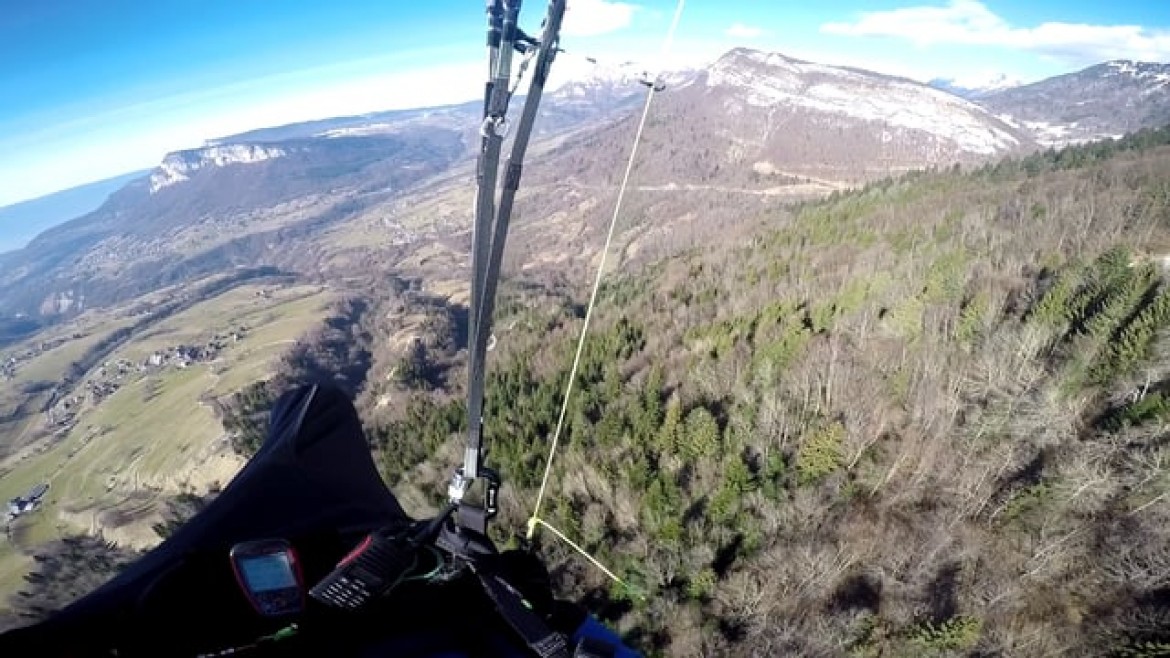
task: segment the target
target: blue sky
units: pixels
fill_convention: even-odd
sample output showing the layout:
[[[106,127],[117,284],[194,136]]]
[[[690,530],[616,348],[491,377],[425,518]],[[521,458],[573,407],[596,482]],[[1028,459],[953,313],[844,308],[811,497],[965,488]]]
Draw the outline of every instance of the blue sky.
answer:
[[[167,151],[198,146],[206,139],[249,129],[313,118],[466,100],[481,92],[483,73],[483,0],[63,0],[18,2],[0,5],[0,206],[157,163]],[[569,51],[611,62],[637,60],[652,68],[702,66],[733,46],[744,45],[828,63],[852,65],[924,80],[939,76],[972,83],[1002,75],[1027,82],[1116,58],[1170,61],[1170,3],[1159,0],[1033,0],[1028,2],[985,0],[822,0],[812,3],[783,0],[688,0],[672,54],[662,58],[658,52],[676,0],[571,0],[563,44]],[[555,72],[562,78],[597,72],[581,56],[559,59]],[[536,32],[544,0],[527,0],[524,24]]]

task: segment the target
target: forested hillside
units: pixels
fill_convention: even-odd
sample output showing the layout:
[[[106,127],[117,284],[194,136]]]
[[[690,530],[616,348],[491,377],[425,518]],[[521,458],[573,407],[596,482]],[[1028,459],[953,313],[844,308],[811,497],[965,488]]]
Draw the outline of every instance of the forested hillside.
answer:
[[[1161,655],[1170,648],[1170,559],[1166,424],[1170,416],[1170,292],[1164,281],[1164,258],[1170,247],[1170,130],[1042,155],[973,171],[919,173],[792,210],[777,209],[760,218],[765,229],[739,244],[705,245],[645,269],[610,276],[589,341],[544,516],[629,580],[631,589],[618,588],[550,537],[543,541],[564,593],[585,597],[648,652],[670,655]],[[520,531],[531,511],[581,319],[580,307],[545,291],[513,286],[499,305],[499,347],[491,354],[487,437],[506,482],[499,539]],[[452,391],[420,384],[405,412],[371,427],[384,469],[401,496],[419,512],[441,500],[449,469],[458,459],[460,400]],[[363,401],[378,399],[369,389],[409,389],[412,378],[370,378]]]
[[[694,246],[662,261],[609,273],[586,349],[543,517],[583,545],[630,583],[619,588],[546,533],[538,538],[563,596],[581,599],[651,655],[968,656],[1165,655],[1170,649],[1170,518],[1167,429],[1170,418],[1170,295],[1165,272],[1170,240],[1170,139],[1169,129],[965,171],[915,173],[797,208],[778,203],[736,225],[709,226]],[[461,453],[464,308],[405,281],[372,279],[368,299],[348,299],[284,360],[286,374],[222,402],[221,412],[239,450],[249,452],[263,436],[263,412],[275,391],[298,379],[331,377],[354,393],[383,473],[412,513],[435,511]],[[487,430],[489,461],[505,478],[497,540],[513,543],[531,512],[583,315],[584,293],[561,278],[517,272],[502,285],[489,364]]]

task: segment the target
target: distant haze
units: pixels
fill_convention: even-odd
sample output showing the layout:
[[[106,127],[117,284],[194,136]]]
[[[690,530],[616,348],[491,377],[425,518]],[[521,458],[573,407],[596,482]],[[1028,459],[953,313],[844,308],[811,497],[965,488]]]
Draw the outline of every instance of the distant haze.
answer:
[[[147,175],[150,171],[137,171],[0,208],[0,253],[21,248],[43,231],[97,209],[113,193],[131,181]]]

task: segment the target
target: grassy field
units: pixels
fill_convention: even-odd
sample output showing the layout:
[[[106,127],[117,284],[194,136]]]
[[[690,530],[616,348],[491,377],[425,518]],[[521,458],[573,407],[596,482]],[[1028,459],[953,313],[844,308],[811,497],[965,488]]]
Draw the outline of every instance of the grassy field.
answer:
[[[124,326],[128,323],[113,321],[106,331],[94,332],[75,340],[71,340],[32,359],[19,370],[10,384],[14,387],[27,383],[42,381],[56,381],[70,364],[82,357],[85,351],[110,332]]]
[[[24,352],[41,342],[50,342],[56,339],[67,339],[63,344],[44,352],[22,364],[13,379],[5,383],[3,395],[17,390],[23,385],[35,382],[58,381],[70,364],[82,357],[87,350],[114,331],[133,323],[133,318],[120,318],[108,313],[92,313],[81,316],[71,323],[68,331],[52,330],[24,341],[16,346],[0,352],[0,360],[5,360],[10,356]],[[74,339],[73,335],[81,336]]]
[[[22,404],[32,401],[37,408],[49,399],[50,391],[45,390],[31,397],[24,391],[29,385],[58,382],[70,366],[101,340],[111,333],[132,323],[134,319],[117,317],[107,313],[89,313],[79,317],[67,331],[58,329],[30,339],[0,354],[0,360],[5,360],[12,355],[23,353],[42,341],[47,342],[73,335],[78,336],[21,364],[14,378],[4,382],[0,389],[0,418],[8,416],[11,420],[0,424],[0,455],[6,455],[11,451],[15,452],[34,441],[38,430],[44,426],[39,415],[26,417],[9,414]],[[0,459],[0,474],[4,473],[7,459]]]
[[[21,554],[14,545],[6,541],[0,544],[0,590],[8,594],[18,591],[20,587],[24,582],[23,575],[28,572],[33,562],[31,557]],[[7,601],[0,605],[0,610],[7,610]]]
[[[47,439],[4,465],[9,469],[0,481],[0,501],[18,496],[40,482],[50,482],[51,488],[41,509],[15,522],[17,542],[0,545],[0,611],[30,563],[28,553],[38,545],[70,532],[98,532],[122,544],[143,548],[158,540],[150,526],[158,519],[153,506],[160,496],[225,484],[242,464],[222,439],[222,428],[210,407],[200,401],[207,395],[225,395],[270,373],[274,361],[303,333],[324,317],[332,295],[320,286],[271,287],[242,285],[159,322],[112,353],[109,360],[126,359],[137,364],[154,352],[180,345],[204,345],[213,337],[247,327],[239,341],[229,340],[213,362],[191,364],[186,370],[172,366],[148,373],[131,373],[118,391],[96,404],[84,404],[75,425],[66,435]],[[109,328],[86,327],[82,337],[39,356],[21,370],[20,377],[58,381],[65,368],[91,345],[119,325],[115,320]]]
[[[181,344],[204,344],[215,334],[226,335],[246,326],[253,335],[248,336],[250,345],[257,334],[288,333],[283,328],[304,329],[306,317],[321,309],[323,302],[320,287],[304,286],[272,290],[264,286],[248,286],[233,289],[208,302],[204,302],[164,320],[139,336],[121,354],[132,361],[147,357],[152,352]],[[266,299],[261,293],[269,295]]]
[[[319,243],[343,256],[347,250],[367,248],[376,245],[411,243],[433,239],[437,235],[449,233],[453,230],[469,230],[471,222],[470,210],[474,199],[474,188],[466,183],[474,178],[474,170],[461,169],[448,174],[446,182],[413,194],[407,199],[400,199],[380,204],[353,218],[328,229]]]

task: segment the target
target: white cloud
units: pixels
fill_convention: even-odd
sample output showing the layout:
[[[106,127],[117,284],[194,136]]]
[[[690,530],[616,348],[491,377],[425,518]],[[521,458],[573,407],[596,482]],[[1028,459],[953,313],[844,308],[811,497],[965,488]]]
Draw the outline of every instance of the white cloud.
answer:
[[[742,23],[736,22],[725,30],[726,36],[738,39],[754,39],[764,35],[764,31],[761,27],[747,25]]]
[[[1132,59],[1152,61],[1170,61],[1170,30],[1148,28],[1138,25],[1098,25],[1078,23],[1047,22],[1031,27],[1012,26],[978,0],[951,0],[946,6],[913,6],[886,11],[862,12],[856,21],[826,23],[820,28],[823,33],[853,36],[877,36],[903,38],[921,46],[948,44],[995,46],[1047,55],[1078,64],[1086,64],[1108,59]]]
[[[632,4],[607,0],[569,0],[562,30],[566,36],[595,36],[620,30],[629,26],[638,7]]]

